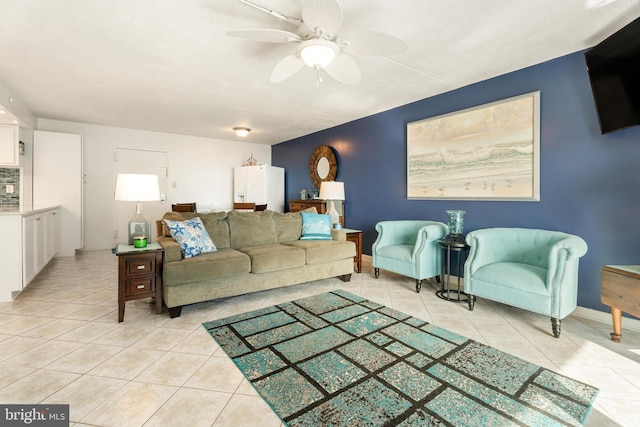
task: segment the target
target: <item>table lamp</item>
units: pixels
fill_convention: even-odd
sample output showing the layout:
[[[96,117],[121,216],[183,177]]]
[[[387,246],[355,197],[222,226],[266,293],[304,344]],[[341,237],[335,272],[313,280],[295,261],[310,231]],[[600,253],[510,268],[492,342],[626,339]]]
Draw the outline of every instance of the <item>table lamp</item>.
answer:
[[[144,238],[150,242],[151,228],[149,220],[145,217],[142,211],[142,202],[160,200],[158,177],[156,175],[140,174],[118,174],[117,179],[115,195],[115,200],[122,201],[132,201],[136,202],[136,212],[129,222],[128,227],[128,245],[134,245],[134,238]],[[147,246],[145,244],[139,246]]]
[[[331,216],[331,220],[332,228],[334,224],[339,223],[339,216],[340,216],[335,207],[334,200],[345,200],[344,186],[344,182],[328,181],[322,181],[320,188],[320,199],[329,200],[330,204],[329,212],[326,212]]]

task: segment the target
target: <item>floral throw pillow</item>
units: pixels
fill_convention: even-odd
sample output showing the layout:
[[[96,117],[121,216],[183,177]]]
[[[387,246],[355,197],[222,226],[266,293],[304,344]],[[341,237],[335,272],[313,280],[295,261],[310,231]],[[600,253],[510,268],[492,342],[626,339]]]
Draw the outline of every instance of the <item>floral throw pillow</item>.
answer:
[[[196,217],[191,219],[182,221],[164,219],[164,221],[171,235],[181,247],[182,253],[184,258],[190,258],[205,253],[217,251],[217,249],[205,228],[200,218]]]
[[[302,236],[299,240],[332,240],[331,231],[331,219],[330,215],[304,212],[301,212],[302,218]]]

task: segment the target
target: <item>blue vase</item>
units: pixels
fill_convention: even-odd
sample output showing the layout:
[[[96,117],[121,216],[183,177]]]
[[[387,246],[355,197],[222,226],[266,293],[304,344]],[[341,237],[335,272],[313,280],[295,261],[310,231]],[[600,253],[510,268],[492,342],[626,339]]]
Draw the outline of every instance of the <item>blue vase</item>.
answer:
[[[448,223],[449,233],[446,237],[447,240],[463,240],[462,236],[464,228],[464,217],[465,211],[461,210],[447,210],[446,212],[448,216]]]

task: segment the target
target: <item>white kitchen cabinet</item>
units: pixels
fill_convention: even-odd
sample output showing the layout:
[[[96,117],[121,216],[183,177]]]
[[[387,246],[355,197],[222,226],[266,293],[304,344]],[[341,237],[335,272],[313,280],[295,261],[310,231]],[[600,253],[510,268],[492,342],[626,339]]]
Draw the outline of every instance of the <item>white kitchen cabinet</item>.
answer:
[[[234,168],[234,202],[243,202],[254,203],[257,205],[267,204],[267,209],[279,212],[284,212],[284,168],[276,167],[268,165],[259,165],[255,166],[242,166]]]
[[[18,209],[14,212],[0,212],[0,229],[4,230],[3,243],[0,247],[0,270],[2,274],[0,282],[0,301],[9,301],[35,278],[57,252],[56,246],[59,242],[59,227],[58,223],[59,213],[59,207],[52,207],[35,210],[23,211]]]
[[[59,209],[56,208],[24,216],[22,221],[23,239],[23,287],[27,285],[49,262],[57,253],[59,244]]]
[[[0,124],[0,166],[19,166],[19,126],[15,125]]]
[[[46,213],[45,220],[45,238],[46,246],[45,244],[46,264],[58,253],[60,246],[60,222],[59,224],[60,213],[59,209],[55,209]]]
[[[23,256],[22,260],[23,270],[21,288],[25,286],[33,280],[37,274],[38,270],[38,232],[37,228],[36,215],[35,214],[22,217],[22,250]]]

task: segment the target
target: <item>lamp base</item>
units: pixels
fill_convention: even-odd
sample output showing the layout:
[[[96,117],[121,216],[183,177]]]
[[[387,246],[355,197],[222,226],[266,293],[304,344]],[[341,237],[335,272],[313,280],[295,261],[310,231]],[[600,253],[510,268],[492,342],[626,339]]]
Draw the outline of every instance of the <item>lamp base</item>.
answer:
[[[136,207],[136,213],[129,222],[128,227],[128,245],[134,245],[134,237],[146,237],[146,241],[150,243],[151,229],[150,221],[146,218],[142,212],[142,206],[141,202],[137,202]]]
[[[333,228],[336,223],[340,224],[340,216],[335,206],[334,201],[335,200],[330,200],[329,209],[330,210],[326,213],[331,216],[331,227]]]

